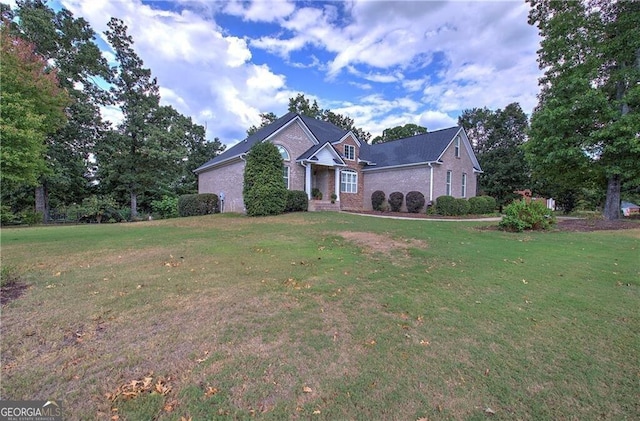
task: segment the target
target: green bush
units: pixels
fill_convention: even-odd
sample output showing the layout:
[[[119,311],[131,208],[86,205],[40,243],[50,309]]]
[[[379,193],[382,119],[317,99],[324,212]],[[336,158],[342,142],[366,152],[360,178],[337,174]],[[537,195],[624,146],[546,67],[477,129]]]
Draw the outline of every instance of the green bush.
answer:
[[[496,199],[490,196],[480,196],[485,202],[485,210],[483,213],[487,214],[494,213],[496,209],[497,205],[497,203]]]
[[[505,213],[499,225],[503,230],[515,232],[520,232],[526,230],[545,230],[551,228],[556,222],[551,210],[547,209],[545,205],[539,202],[532,202],[528,203],[523,200],[518,201],[514,201],[505,208]]]
[[[203,194],[191,194],[183,195],[178,198],[178,214],[182,217],[207,215],[208,214],[219,213],[219,206],[218,195],[210,193]]]
[[[37,212],[33,210],[28,210],[21,212],[20,219],[24,224],[31,225],[37,225],[42,224],[44,220],[42,212]]]
[[[425,204],[425,199],[424,195],[420,192],[416,191],[409,191],[406,196],[406,201],[407,211],[410,213],[418,213],[424,208]]]
[[[308,210],[308,199],[306,191],[294,190],[287,190],[286,199],[285,212],[303,212]]]
[[[469,214],[479,215],[487,213],[485,210],[486,208],[486,202],[484,198],[480,196],[476,196],[468,199],[469,207]]]
[[[313,199],[318,200],[322,200],[323,196],[322,192],[317,188],[313,188],[311,194]]]
[[[404,198],[404,197],[403,193],[399,192],[394,192],[389,195],[388,203],[392,212],[400,212]]]
[[[452,196],[446,195],[444,196],[440,196],[436,199],[435,210],[436,214],[446,216],[456,215],[456,205],[455,201],[456,199]]]
[[[383,191],[378,190],[373,192],[371,198],[372,206],[373,210],[378,211],[382,211],[384,210],[385,194]]]
[[[179,199],[176,197],[172,197],[164,195],[161,200],[156,200],[152,201],[151,206],[153,212],[157,217],[165,219],[170,218],[174,218],[179,216],[178,211],[178,203]]]
[[[0,209],[0,224],[4,226],[5,225],[10,225],[15,224],[19,222],[19,216],[13,213],[10,207],[6,205],[2,205]]]
[[[461,216],[469,214],[470,209],[470,205],[467,199],[463,198],[455,198],[454,203],[455,215]]]
[[[284,212],[286,205],[286,187],[283,178],[283,160],[276,146],[268,142],[261,142],[254,145],[246,156],[246,162],[244,174],[243,197],[247,215],[254,216],[276,215]]]

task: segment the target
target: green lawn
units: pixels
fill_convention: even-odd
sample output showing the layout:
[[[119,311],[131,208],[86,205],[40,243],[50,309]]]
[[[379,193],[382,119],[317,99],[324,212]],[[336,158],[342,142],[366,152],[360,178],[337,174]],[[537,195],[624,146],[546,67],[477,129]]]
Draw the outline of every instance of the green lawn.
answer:
[[[554,232],[513,234],[486,228],[488,223],[380,219],[349,214],[307,213],[261,218],[221,215],[127,224],[2,229],[2,264],[15,267],[29,287],[22,296],[1,308],[1,399],[62,399],[68,419],[173,420],[249,419],[392,420],[486,419],[524,419],[541,420],[636,419],[640,414],[640,229],[583,233]]]

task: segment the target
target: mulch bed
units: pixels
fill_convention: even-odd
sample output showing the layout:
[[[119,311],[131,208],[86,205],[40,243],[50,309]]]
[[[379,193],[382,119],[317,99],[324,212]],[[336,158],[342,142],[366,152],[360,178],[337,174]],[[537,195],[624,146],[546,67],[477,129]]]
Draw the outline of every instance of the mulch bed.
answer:
[[[584,232],[604,230],[613,230],[636,229],[640,229],[640,219],[636,218],[630,219],[626,218],[612,221],[600,219],[576,219],[572,218],[568,219],[560,218],[557,221],[556,230],[561,231],[580,232]],[[414,213],[367,211],[360,211],[356,213],[364,214],[421,219],[440,219],[444,220],[457,219],[476,219],[478,216],[454,217],[447,217],[436,215],[430,215],[423,213]]]

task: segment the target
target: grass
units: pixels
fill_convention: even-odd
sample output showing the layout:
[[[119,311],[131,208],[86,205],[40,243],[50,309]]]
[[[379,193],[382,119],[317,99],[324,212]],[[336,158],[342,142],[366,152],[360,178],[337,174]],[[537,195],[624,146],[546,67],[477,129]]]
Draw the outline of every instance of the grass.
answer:
[[[485,224],[376,219],[348,214],[308,213],[258,219],[227,215],[126,224],[4,229],[2,233],[2,263],[16,269],[29,288],[23,296],[2,307],[2,399],[62,399],[68,419],[173,420],[250,419],[386,420],[483,419],[493,410],[493,419],[634,419],[639,415],[640,295],[640,229],[586,233],[551,232],[514,234],[481,229]]]

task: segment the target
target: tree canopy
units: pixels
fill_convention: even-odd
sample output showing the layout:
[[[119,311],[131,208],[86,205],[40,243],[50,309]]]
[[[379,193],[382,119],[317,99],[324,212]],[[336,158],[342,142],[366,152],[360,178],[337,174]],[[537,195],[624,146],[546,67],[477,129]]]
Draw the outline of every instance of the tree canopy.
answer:
[[[457,121],[464,128],[474,148],[480,165],[484,172],[478,178],[480,192],[495,198],[500,207],[519,195],[513,192],[530,186],[529,174],[525,160],[523,145],[526,140],[526,134],[528,127],[527,117],[518,103],[511,103],[503,109],[493,110],[486,108],[476,108],[464,111]]]
[[[640,83],[640,2],[599,0],[564,2],[545,0],[527,0],[531,5],[529,23],[538,27],[542,39],[538,57],[540,67],[546,71],[540,81],[541,93],[531,121],[530,139],[526,147],[534,178],[549,190],[561,194],[563,189],[580,187],[583,183],[596,183],[606,187],[604,214],[607,219],[619,219],[622,187],[635,188],[640,184]]]
[[[393,140],[401,139],[414,136],[421,134],[427,133],[427,128],[422,126],[411,123],[400,126],[396,126],[392,128],[388,128],[383,131],[382,135],[374,137],[371,142],[372,144],[381,143]]]
[[[36,185],[40,177],[47,171],[45,136],[54,132],[65,124],[66,118],[64,110],[69,102],[68,93],[60,87],[56,71],[50,68],[45,60],[35,52],[34,44],[10,34],[9,24],[5,20],[0,27],[0,49],[2,57],[2,112],[0,116],[0,135],[2,139],[1,160],[1,171],[3,190],[7,188],[6,183]]]

